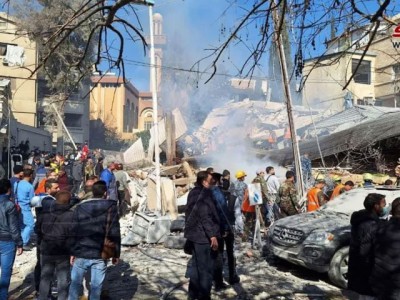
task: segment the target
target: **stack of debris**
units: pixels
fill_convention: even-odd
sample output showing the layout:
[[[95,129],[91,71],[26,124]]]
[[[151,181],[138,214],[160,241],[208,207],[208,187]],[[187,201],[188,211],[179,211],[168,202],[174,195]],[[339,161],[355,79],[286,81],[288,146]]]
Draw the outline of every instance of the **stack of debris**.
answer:
[[[182,164],[171,166],[161,168],[161,209],[162,213],[157,212],[156,179],[154,173],[154,169],[138,170],[128,172],[132,180],[129,184],[131,196],[132,215],[126,216],[122,221],[121,228],[121,232],[123,236],[122,245],[135,246],[141,243],[164,243],[172,231],[174,234],[182,232],[183,228],[182,221],[185,217],[178,215],[185,211],[187,196],[196,179],[195,172],[188,162],[183,162]],[[182,242],[182,239],[178,238],[179,242],[178,248]]]
[[[317,168],[312,170],[312,174],[314,178],[316,178],[322,175],[329,179],[333,182],[333,177],[339,176],[343,185],[346,181],[351,181],[357,186],[362,186],[364,182],[364,177],[366,173],[360,174],[352,173],[348,171],[350,170],[338,168],[334,168],[326,170]],[[391,177],[386,174],[375,173],[377,174],[371,174],[372,178],[372,182],[376,185],[385,185],[386,180],[390,179],[393,183],[397,181],[397,177]]]

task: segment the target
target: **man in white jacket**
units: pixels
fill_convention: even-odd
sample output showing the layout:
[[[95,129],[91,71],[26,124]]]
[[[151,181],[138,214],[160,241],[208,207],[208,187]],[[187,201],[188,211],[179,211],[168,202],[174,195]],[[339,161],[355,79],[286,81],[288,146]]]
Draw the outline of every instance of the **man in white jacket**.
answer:
[[[266,182],[268,191],[267,196],[268,199],[267,204],[267,212],[266,221],[267,225],[271,225],[274,221],[275,220],[279,219],[279,207],[276,202],[280,185],[280,184],[279,180],[275,174],[275,172],[274,167],[270,166],[269,165],[266,169],[266,171],[267,175],[265,180]]]

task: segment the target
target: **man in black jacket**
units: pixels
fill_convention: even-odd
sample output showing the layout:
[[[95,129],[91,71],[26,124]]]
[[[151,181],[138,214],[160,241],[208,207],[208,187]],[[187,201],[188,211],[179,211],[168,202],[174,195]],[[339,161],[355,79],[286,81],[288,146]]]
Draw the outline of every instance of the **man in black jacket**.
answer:
[[[234,239],[233,226],[235,222],[234,215],[234,208],[231,208],[231,213],[229,210],[230,194],[225,186],[226,190],[223,190],[224,186],[222,184],[222,175],[218,173],[212,173],[213,180],[211,189],[213,198],[215,202],[216,208],[219,216],[221,232],[221,238],[218,239],[218,256],[215,265],[214,275],[215,287],[216,290],[227,288],[227,286],[223,281],[223,259],[224,247],[226,244],[226,249],[228,262],[229,276],[229,284],[235,284],[241,281],[236,272],[236,264],[234,254]],[[233,211],[233,219],[230,218]]]
[[[42,200],[42,207],[41,218],[37,220],[38,233],[38,237],[41,241],[40,245],[41,261],[41,276],[39,294],[39,300],[47,300],[54,272],[56,270],[57,278],[58,300],[67,300],[68,295],[69,279],[71,246],[72,212],[70,208],[71,193],[67,191],[61,191],[56,194],[54,201],[50,196]]]
[[[71,284],[69,292],[69,300],[78,300],[82,287],[82,283],[85,272],[91,272],[90,296],[90,300],[99,300],[107,267],[107,260],[102,258],[102,253],[106,238],[112,242],[115,246],[115,252],[112,258],[112,263],[116,265],[119,261],[121,242],[117,202],[113,200],[107,200],[107,187],[105,181],[98,181],[92,185],[93,198],[77,204],[73,216],[74,245],[72,249],[71,263],[73,266],[71,273]]]
[[[189,299],[210,299],[210,295],[213,277],[214,263],[217,256],[218,244],[217,240],[220,236],[220,226],[219,219],[215,204],[211,194],[210,185],[212,178],[211,174],[201,170],[197,175],[196,187],[189,193],[187,202],[185,236],[191,245],[192,253],[192,265],[190,270]]]
[[[368,284],[373,265],[373,247],[374,245],[376,232],[380,221],[379,217],[385,215],[386,205],[385,195],[374,193],[372,193],[367,195],[364,201],[364,205],[365,209],[353,213],[351,217],[351,236],[349,253],[348,276],[348,288],[362,296],[375,296],[369,284]]]
[[[392,203],[392,218],[387,222],[381,223],[377,230],[376,240],[374,250],[374,265],[370,281],[373,290],[380,300],[396,300],[400,299],[400,259],[399,255],[400,251],[400,198],[396,198]]]
[[[37,236],[37,246],[36,250],[37,262],[34,271],[34,278],[36,294],[39,295],[40,284],[41,274],[41,251],[40,253],[41,237],[42,237],[40,225],[42,221],[42,205],[44,198],[48,201],[55,201],[55,196],[59,190],[59,186],[55,178],[46,180],[45,187],[46,193],[36,196],[32,198],[30,203],[31,207],[35,207],[36,221],[35,225],[34,230]],[[46,295],[50,292],[50,288],[46,294]]]

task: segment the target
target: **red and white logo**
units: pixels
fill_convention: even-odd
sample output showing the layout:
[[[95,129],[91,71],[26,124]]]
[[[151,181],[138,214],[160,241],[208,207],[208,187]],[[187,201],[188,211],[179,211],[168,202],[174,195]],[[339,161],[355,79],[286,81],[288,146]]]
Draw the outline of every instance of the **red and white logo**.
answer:
[[[400,38],[400,24],[396,26],[393,32],[392,37],[395,38]]]
[[[392,38],[393,38],[392,40],[392,44],[395,49],[400,49],[400,40],[397,39],[400,38],[400,24],[396,26],[393,31]]]

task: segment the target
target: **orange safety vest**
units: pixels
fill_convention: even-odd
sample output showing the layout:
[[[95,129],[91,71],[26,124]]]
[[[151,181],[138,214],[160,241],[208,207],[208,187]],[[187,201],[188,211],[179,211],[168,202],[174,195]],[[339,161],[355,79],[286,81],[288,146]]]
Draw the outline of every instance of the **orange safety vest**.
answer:
[[[244,198],[241,209],[242,209],[243,212],[249,212],[247,213],[255,212],[255,206],[250,206],[249,197],[248,189],[246,189],[244,194]]]
[[[318,197],[318,193],[322,191],[318,188],[316,187],[312,187],[307,194],[307,201],[308,199],[307,207],[307,211],[310,212],[314,211],[320,208],[319,200]]]
[[[336,197],[340,195],[340,192],[343,187],[344,189],[344,185],[341,183],[337,185],[334,189],[330,198],[330,200],[332,200]]]
[[[284,137],[286,139],[291,139],[291,132],[289,127],[288,127],[285,132]]]
[[[268,142],[271,143],[275,143],[276,141],[276,137],[275,133],[270,133],[269,137],[268,138]]]
[[[35,189],[35,194],[38,195],[42,193],[45,193],[46,190],[45,190],[46,178],[44,179],[42,179],[39,184],[36,190]]]

